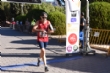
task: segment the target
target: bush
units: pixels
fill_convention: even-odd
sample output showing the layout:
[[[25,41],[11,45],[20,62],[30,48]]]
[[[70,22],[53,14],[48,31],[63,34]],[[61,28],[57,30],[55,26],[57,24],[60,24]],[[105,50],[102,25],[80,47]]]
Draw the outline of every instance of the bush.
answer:
[[[64,8],[59,6],[53,6],[52,4],[48,3],[43,3],[39,5],[34,4],[30,6],[31,9],[30,10],[27,14],[27,19],[28,17],[31,22],[33,16],[37,21],[39,18],[39,16],[42,11],[44,11],[48,13],[55,11],[59,11],[63,13],[64,13]]]
[[[110,31],[110,4],[106,2],[94,2],[90,4],[90,27],[97,29],[109,29]],[[102,39],[96,39],[98,38],[93,36],[95,31],[91,31],[90,38],[91,38],[90,41],[93,40],[92,38],[99,40],[98,42],[92,42],[95,44],[106,44],[108,41],[109,40],[105,38],[104,40],[105,40],[103,43]],[[103,34],[102,30],[100,31],[96,30],[98,31],[96,32],[100,32],[99,38],[101,38],[101,36],[104,36],[102,35],[107,34],[106,31],[104,30],[105,31]],[[106,36],[109,38],[109,36],[107,35]],[[108,34],[110,34],[109,32]]]
[[[55,11],[61,11],[59,12],[65,13],[65,8],[60,6],[55,6]]]
[[[40,15],[39,17],[40,14],[42,14],[40,13],[44,11],[48,13],[55,11],[59,11],[63,13],[64,13],[64,8],[59,6],[54,6],[50,3],[41,3],[40,5],[38,4],[25,4],[24,9],[25,15],[26,13],[26,18],[28,18],[30,22],[31,20],[32,22],[32,18],[36,18],[34,19],[39,20]],[[17,18],[19,19],[19,15]],[[26,19],[25,18],[25,20],[26,20]]]
[[[44,10],[34,9],[30,11],[26,16],[27,19],[28,17],[29,21],[32,21],[32,17],[36,19],[37,20],[41,19],[40,18],[41,11],[42,12],[44,12]]]
[[[15,20],[21,21],[25,22],[26,18],[26,15],[20,15],[16,17]]]
[[[109,2],[110,4],[110,0],[89,0],[90,3],[99,1],[102,2]],[[85,7],[86,5],[86,0],[80,0],[81,2],[81,7]]]
[[[65,22],[66,18],[65,14],[62,13],[58,11],[54,12],[50,12],[48,18],[51,22],[52,24],[56,29],[54,35],[61,35],[59,34],[63,35],[66,34],[66,20]]]
[[[110,29],[110,4],[106,2],[94,2],[90,4],[90,27],[94,28],[103,29]]]

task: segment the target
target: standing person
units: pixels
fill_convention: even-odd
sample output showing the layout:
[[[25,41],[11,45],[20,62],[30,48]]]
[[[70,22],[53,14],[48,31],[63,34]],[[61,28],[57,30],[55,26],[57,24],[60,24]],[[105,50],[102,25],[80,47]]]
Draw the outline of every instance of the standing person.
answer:
[[[45,66],[45,67],[44,70],[45,68],[45,72],[49,71],[48,67],[47,66],[46,59],[45,50],[47,46],[49,40],[48,39],[48,35],[49,33],[53,33],[54,31],[52,26],[49,20],[47,20],[47,13],[46,12],[42,12],[40,17],[41,19],[37,21],[34,27],[33,28],[32,32],[37,32],[37,40],[41,51],[40,54],[40,58],[38,58],[38,62],[37,65],[39,66],[42,58],[43,61]]]
[[[23,22],[21,20],[19,23],[19,27],[21,28],[19,28],[22,33],[23,31]]]
[[[16,22],[15,29],[18,30],[19,25],[19,21],[17,20]]]
[[[15,30],[15,26],[16,22],[14,21],[12,21],[12,29]]]
[[[81,12],[80,24],[80,31],[83,31],[84,27],[86,21],[84,17],[84,12]]]
[[[84,31],[86,23],[86,19],[84,17],[84,12],[81,12],[80,25],[80,33],[79,31],[80,35],[79,37],[80,37],[79,41],[80,40],[81,45],[80,49],[81,47],[81,51],[83,51],[84,45],[84,37],[85,29]]]
[[[25,22],[26,32],[29,32],[30,23],[28,19],[28,17]]]

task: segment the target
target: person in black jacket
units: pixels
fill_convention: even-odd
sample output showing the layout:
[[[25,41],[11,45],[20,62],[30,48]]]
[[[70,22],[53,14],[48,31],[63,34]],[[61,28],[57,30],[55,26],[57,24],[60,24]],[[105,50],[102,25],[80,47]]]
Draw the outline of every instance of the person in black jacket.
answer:
[[[80,24],[80,30],[81,32],[84,28],[85,23],[84,12],[81,13]]]

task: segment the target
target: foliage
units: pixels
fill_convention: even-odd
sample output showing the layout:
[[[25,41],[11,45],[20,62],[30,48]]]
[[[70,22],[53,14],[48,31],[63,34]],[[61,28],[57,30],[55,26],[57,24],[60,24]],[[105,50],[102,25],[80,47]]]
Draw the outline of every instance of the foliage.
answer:
[[[90,4],[90,26],[93,28],[108,29],[110,29],[110,4],[106,2],[94,2]]]
[[[24,23],[26,19],[26,15],[20,15],[16,17],[15,20],[16,21],[22,21]]]
[[[100,2],[109,2],[110,4],[110,0],[88,0],[90,3],[99,1]],[[81,2],[81,6],[82,8],[86,6],[86,0],[80,0]]]
[[[41,11],[42,12],[45,10],[34,9],[30,11],[26,16],[26,18],[28,18],[30,22],[32,19],[32,18],[36,18],[34,19],[39,20],[40,18]]]
[[[43,10],[47,12],[48,13],[52,11],[57,11],[55,10],[59,11],[64,12],[64,8],[63,8],[59,6],[54,6],[50,3],[34,4],[29,4],[23,3],[23,7],[22,9],[21,3],[12,3],[4,2],[0,2],[0,9],[4,11],[7,18],[10,19],[13,17],[19,16],[20,15],[25,14],[25,15],[35,10],[36,9]],[[23,8],[23,12],[22,14],[22,10]]]
[[[106,2],[110,2],[110,0],[93,0],[95,1]]]
[[[58,11],[54,12],[50,12],[48,18],[51,22],[52,24],[55,28],[56,29],[54,34],[57,35],[61,34],[62,35],[66,34],[66,23],[65,22],[66,18],[65,14],[62,13]]]
[[[3,21],[7,20],[6,19],[5,15],[3,10],[0,9],[0,22]]]
[[[59,11],[63,13],[65,13],[65,8],[64,7],[56,6],[55,7],[55,11]]]
[[[43,10],[47,12],[48,13],[51,11],[55,11],[54,5],[53,7],[50,3],[43,3],[41,4],[32,4],[30,7],[31,10],[36,9]]]
[[[6,17],[9,18],[9,16],[11,16],[10,8],[10,4],[8,3],[6,3],[0,2],[0,10],[2,11],[1,16],[3,16],[1,19],[1,20],[6,20]],[[4,18],[5,18],[5,19],[4,19]]]
[[[32,17],[36,19],[37,20],[38,20],[40,16],[38,15],[42,14],[40,13],[44,11],[48,13],[55,11],[59,11],[63,13],[64,13],[64,8],[56,6],[55,7],[53,6],[49,3],[43,3],[40,5],[34,5],[34,4],[29,7],[33,10],[31,10],[27,13],[27,17],[29,20],[30,22],[32,19]]]

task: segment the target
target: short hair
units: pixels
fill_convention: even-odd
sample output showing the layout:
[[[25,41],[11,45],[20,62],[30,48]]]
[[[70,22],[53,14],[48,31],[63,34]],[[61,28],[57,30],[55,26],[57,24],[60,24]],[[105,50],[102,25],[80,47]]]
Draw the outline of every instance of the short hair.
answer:
[[[42,16],[47,17],[48,16],[46,12],[42,12],[41,15]]]
[[[81,16],[84,16],[84,12],[81,12]]]

